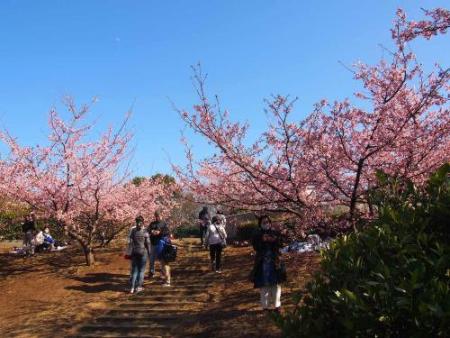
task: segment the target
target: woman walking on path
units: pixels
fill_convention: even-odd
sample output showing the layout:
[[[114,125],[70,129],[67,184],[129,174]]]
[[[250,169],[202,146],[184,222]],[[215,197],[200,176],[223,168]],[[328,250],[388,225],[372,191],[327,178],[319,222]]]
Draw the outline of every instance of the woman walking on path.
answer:
[[[226,244],[226,240],[227,236],[224,225],[222,223],[222,218],[215,216],[212,219],[212,224],[207,225],[204,243],[209,246],[210,253],[211,265],[212,270],[218,273],[221,273],[221,261],[222,251]]]
[[[260,289],[261,304],[264,311],[269,311],[273,305],[275,311],[279,312],[281,305],[281,283],[286,280],[286,274],[284,266],[280,260],[279,253],[282,244],[280,233],[272,228],[271,219],[267,216],[262,216],[259,220],[259,227],[253,236],[252,241],[253,248],[256,252],[254,266],[252,272],[252,279],[254,283],[254,287]]]
[[[139,292],[143,290],[143,284],[147,258],[147,254],[150,249],[149,236],[148,232],[144,229],[143,224],[144,220],[142,216],[137,216],[135,222],[136,220],[136,226],[132,229],[129,237],[128,254],[131,258],[131,280],[130,278],[131,286],[130,293]]]

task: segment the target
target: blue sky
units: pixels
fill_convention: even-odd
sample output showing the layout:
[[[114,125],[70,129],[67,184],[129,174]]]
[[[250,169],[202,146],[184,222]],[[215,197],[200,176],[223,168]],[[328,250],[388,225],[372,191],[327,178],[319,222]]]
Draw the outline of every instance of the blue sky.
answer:
[[[219,95],[223,106],[230,110],[231,118],[252,123],[251,137],[262,131],[266,122],[263,99],[278,93],[300,97],[294,118],[301,119],[310,111],[313,103],[324,97],[332,100],[350,96],[358,88],[351,75],[338,61],[349,65],[358,60],[374,62],[384,55],[379,45],[391,46],[389,29],[397,7],[403,7],[412,18],[421,18],[420,8],[448,7],[448,1],[342,0],[338,1],[262,0],[143,1],[107,0],[47,0],[39,1],[1,0],[0,8],[0,125],[9,129],[24,144],[44,143],[47,132],[47,112],[52,105],[60,106],[60,97],[70,93],[80,104],[95,96],[100,98],[91,113],[99,120],[98,129],[119,123],[127,109],[134,103],[132,125],[135,135],[134,173],[138,176],[171,171],[168,156],[175,162],[184,163],[184,156],[179,140],[183,124],[170,104],[170,99],[181,108],[189,108],[197,101],[191,82],[191,65],[201,62],[208,75],[208,92]],[[437,61],[449,67],[450,39],[446,36],[427,43],[414,43],[414,49],[426,65]],[[191,137],[196,153],[200,155],[212,151],[199,137]]]

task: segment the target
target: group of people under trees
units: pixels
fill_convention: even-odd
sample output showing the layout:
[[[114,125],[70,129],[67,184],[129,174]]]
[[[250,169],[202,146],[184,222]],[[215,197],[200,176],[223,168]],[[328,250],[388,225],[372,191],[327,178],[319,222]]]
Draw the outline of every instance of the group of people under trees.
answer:
[[[155,260],[159,260],[161,265],[161,276],[164,286],[171,286],[170,262],[176,255],[170,255],[171,250],[166,248],[173,248],[171,241],[172,236],[166,223],[162,220],[159,212],[155,212],[155,220],[145,227],[143,216],[137,216],[135,225],[131,230],[129,236],[126,256],[131,259],[130,293],[142,292],[147,259],[149,256],[149,278],[153,278],[155,274]],[[264,311],[280,311],[281,303],[281,284],[286,281],[286,268],[280,257],[280,250],[282,246],[282,235],[273,225],[269,216],[265,215],[259,218],[258,227],[252,237],[252,244],[255,254],[253,267],[250,273],[250,279],[254,286],[260,290],[261,305]],[[209,249],[211,270],[217,273],[221,273],[222,263],[222,253],[226,245],[227,234],[226,229],[226,218],[220,211],[212,218],[206,206],[199,213],[200,229],[200,237],[201,245]]]
[[[155,220],[146,227],[144,225],[144,218],[141,216],[136,217],[136,224],[131,230],[128,237],[128,243],[126,257],[131,260],[130,293],[142,292],[147,259],[149,257],[149,278],[153,278],[155,274],[155,261],[159,259],[161,266],[161,276],[165,286],[171,286],[171,280],[170,261],[174,260],[174,252],[167,249],[174,248],[171,244],[171,233],[166,223],[161,218],[160,211],[155,211]]]
[[[130,283],[130,293],[142,292],[147,262],[149,260],[149,279],[155,278],[155,261],[159,260],[161,268],[160,275],[164,286],[171,286],[171,274],[170,263],[176,259],[176,247],[171,243],[172,235],[166,222],[162,220],[161,213],[156,211],[152,222],[145,227],[142,215],[135,218],[135,225],[131,228],[128,238],[128,242],[125,257],[131,260]],[[280,257],[280,250],[282,246],[282,234],[272,226],[272,221],[267,215],[259,217],[258,226],[252,237],[252,246],[255,251],[254,264],[250,276],[255,288],[260,288],[261,305],[263,309],[279,311],[281,304],[281,285],[286,279],[286,269]],[[212,218],[207,206],[199,212],[200,236],[201,246],[209,250],[211,270],[220,274],[222,270],[222,253],[227,244],[226,219],[225,215],[219,210]],[[22,226],[25,254],[30,255],[45,250],[53,250],[59,244],[51,235],[48,226],[39,231],[35,215],[33,212],[26,216]]]
[[[39,230],[37,226],[36,216],[34,212],[32,212],[26,216],[22,225],[23,239],[23,246],[26,255],[31,256],[35,254],[35,252],[39,252],[47,250],[53,250],[58,246],[56,245],[62,246],[51,236],[49,227],[45,226],[43,230]]]

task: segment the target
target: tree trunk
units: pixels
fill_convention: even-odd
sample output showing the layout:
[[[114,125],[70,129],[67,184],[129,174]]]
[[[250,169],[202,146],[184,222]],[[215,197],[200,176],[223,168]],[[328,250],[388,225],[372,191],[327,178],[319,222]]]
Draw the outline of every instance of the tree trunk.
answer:
[[[356,226],[356,221],[354,216],[357,204],[357,193],[360,182],[361,175],[364,163],[364,159],[362,157],[358,162],[356,176],[355,180],[351,197],[349,215],[349,220],[355,232],[359,232]]]
[[[370,197],[368,200],[369,214],[372,218],[374,215],[374,210],[372,202],[370,201]]]
[[[95,263],[95,259],[93,250],[91,245],[90,244],[82,243],[81,244],[85,257],[86,263],[89,267]]]

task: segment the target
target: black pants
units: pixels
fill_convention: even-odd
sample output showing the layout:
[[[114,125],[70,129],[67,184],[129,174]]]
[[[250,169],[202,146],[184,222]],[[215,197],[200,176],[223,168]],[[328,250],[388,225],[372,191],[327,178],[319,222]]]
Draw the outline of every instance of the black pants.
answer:
[[[201,244],[203,247],[204,242],[203,244],[205,234],[206,232],[206,227],[202,226],[200,228],[200,238]]]
[[[209,246],[211,262],[213,266],[213,263],[216,271],[221,269],[221,261],[222,249],[222,245],[220,244],[213,244]]]

